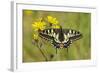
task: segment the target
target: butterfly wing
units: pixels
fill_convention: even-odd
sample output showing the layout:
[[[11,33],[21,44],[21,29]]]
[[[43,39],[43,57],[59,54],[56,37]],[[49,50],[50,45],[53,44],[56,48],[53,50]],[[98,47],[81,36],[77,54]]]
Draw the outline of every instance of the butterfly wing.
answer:
[[[39,33],[40,37],[41,37],[47,40],[53,40],[55,37],[57,33],[58,31],[59,33],[59,29],[46,29],[44,30]]]
[[[41,37],[47,40],[51,40],[53,38],[50,33],[49,35],[47,31],[49,30],[44,30],[39,33],[40,37]]]
[[[82,36],[82,34],[78,31],[70,29],[63,29],[63,33],[66,34],[64,35],[70,39],[70,41],[74,41],[80,39]]]
[[[53,45],[54,45],[55,48],[68,48],[73,41],[80,39],[80,37],[83,35],[78,31],[70,29],[46,29],[44,30],[39,33],[41,37],[47,40],[51,40]]]

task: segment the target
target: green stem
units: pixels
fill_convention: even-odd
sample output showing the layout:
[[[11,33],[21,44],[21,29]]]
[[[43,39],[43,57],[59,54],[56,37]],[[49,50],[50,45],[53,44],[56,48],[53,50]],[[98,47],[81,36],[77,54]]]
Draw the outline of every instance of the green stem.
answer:
[[[47,57],[45,55],[39,46],[38,47],[41,53],[45,59],[45,61],[48,61]]]

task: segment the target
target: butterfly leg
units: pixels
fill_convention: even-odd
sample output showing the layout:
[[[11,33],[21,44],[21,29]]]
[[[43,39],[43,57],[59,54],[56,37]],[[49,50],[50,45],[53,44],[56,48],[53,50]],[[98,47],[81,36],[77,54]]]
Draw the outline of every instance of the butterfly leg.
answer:
[[[67,49],[67,54],[68,52],[68,47]]]
[[[57,47],[56,49],[56,55],[57,53]]]
[[[56,48],[55,53],[56,51],[55,56],[56,60],[58,60],[59,48]]]

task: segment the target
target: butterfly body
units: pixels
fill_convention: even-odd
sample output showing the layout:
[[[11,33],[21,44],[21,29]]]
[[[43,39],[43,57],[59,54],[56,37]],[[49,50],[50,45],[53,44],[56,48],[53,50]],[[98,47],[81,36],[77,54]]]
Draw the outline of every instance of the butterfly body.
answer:
[[[80,39],[80,37],[83,35],[78,31],[70,29],[64,29],[60,28],[62,29],[46,29],[42,31],[39,33],[41,37],[47,40],[50,40],[56,49],[57,48],[68,48],[73,41]]]

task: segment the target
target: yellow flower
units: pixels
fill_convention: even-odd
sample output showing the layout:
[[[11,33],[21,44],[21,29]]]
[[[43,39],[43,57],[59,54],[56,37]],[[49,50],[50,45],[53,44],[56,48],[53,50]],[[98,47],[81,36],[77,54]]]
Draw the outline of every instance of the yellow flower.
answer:
[[[54,25],[54,26],[51,27],[57,29],[58,29],[62,28],[58,25]]]
[[[37,21],[39,22],[34,22],[32,25],[33,29],[36,31],[40,30],[44,30],[45,28],[46,23],[43,21]]]
[[[47,18],[48,22],[56,25],[57,23],[58,25],[58,23],[57,19],[51,16],[47,16]]]
[[[38,34],[33,34],[33,38],[34,40],[38,40],[39,37]]]

